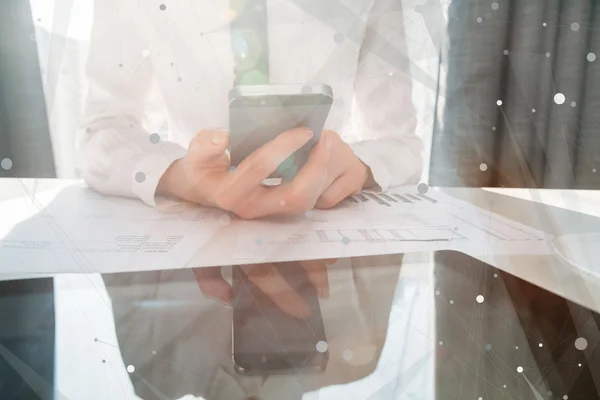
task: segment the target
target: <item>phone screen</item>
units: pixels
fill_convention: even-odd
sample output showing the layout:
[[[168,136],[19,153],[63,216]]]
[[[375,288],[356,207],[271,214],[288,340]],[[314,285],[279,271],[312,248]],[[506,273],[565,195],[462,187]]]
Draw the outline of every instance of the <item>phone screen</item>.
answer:
[[[236,98],[230,105],[230,151],[231,165],[235,167],[253,152],[276,137],[280,134],[298,127],[306,127],[312,130],[314,135],[312,140],[283,162],[271,177],[283,178],[289,180],[293,178],[308,159],[311,150],[317,142],[323,129],[331,107],[331,97],[318,93],[311,94],[279,95],[250,96]]]
[[[307,303],[311,309],[311,315],[306,319],[298,319],[282,311],[250,281],[242,269],[238,267],[233,268],[233,291],[234,299],[233,322],[233,358],[236,369],[240,374],[253,375],[268,373],[280,373],[304,371],[324,371],[328,360],[324,327],[317,292],[309,280],[303,267],[296,262],[277,264],[280,273],[290,285]]]

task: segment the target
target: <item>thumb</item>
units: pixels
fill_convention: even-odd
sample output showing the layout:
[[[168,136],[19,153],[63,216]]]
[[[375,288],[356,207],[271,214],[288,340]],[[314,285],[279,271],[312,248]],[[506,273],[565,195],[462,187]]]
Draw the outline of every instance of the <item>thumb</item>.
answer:
[[[214,161],[222,158],[229,145],[229,132],[225,129],[219,129],[215,130],[201,130],[191,142],[188,149],[188,153],[193,159],[195,163],[206,164],[210,164]]]
[[[208,267],[206,268],[194,268],[193,271],[196,277],[200,289],[203,294],[209,298],[215,299],[227,306],[232,306],[232,291],[230,286],[222,276],[220,267]]]

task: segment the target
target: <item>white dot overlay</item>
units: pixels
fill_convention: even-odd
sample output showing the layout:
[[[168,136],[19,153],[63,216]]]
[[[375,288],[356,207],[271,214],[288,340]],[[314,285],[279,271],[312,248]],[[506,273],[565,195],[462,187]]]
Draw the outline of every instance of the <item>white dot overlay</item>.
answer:
[[[135,367],[132,365],[128,365],[126,369],[127,369],[127,372],[132,373],[135,371]]]
[[[554,97],[554,102],[559,105],[561,105],[565,103],[566,99],[565,95],[561,93],[557,93]]]
[[[591,52],[587,54],[587,59],[589,62],[593,62],[596,61],[597,56],[596,55],[596,54]]]
[[[317,351],[321,353],[325,353],[328,349],[328,344],[324,341],[319,341],[318,343],[317,341],[316,347]]]
[[[484,302],[484,297],[483,295],[479,295],[475,297],[477,298],[476,299],[477,303],[481,303],[480,304]]]
[[[524,372],[523,371],[523,367],[519,366],[517,368],[517,372],[520,373]]]
[[[5,158],[0,161],[0,167],[5,170],[7,171],[11,169],[13,165],[13,163],[11,159],[9,158]]]
[[[580,337],[576,339],[574,344],[576,349],[582,351],[586,349],[588,345],[588,343],[586,339],[582,337]]]

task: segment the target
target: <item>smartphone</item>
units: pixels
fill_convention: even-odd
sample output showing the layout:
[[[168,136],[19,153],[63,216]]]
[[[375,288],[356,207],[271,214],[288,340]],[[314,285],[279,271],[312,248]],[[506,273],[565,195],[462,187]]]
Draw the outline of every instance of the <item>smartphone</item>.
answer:
[[[307,319],[296,318],[282,311],[249,280],[242,268],[234,266],[232,280],[233,293],[232,354],[234,369],[238,374],[249,376],[306,372],[322,372],[326,370],[329,357],[323,321],[318,297],[315,289],[302,266],[295,262],[277,264],[280,273],[290,285],[310,306],[311,314]]]
[[[314,135],[310,142],[298,150],[284,161],[270,177],[291,180],[307,161],[311,150],[318,141],[333,103],[333,92],[331,87],[324,84],[313,83],[301,85],[267,85],[239,86],[232,89],[229,93],[230,158],[232,167],[236,167],[253,152],[280,134],[295,128],[304,127],[311,129]]]

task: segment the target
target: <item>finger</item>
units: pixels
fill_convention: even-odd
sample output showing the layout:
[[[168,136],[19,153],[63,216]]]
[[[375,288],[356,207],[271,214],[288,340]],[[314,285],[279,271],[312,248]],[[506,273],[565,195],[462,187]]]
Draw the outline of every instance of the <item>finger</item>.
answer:
[[[264,192],[258,197],[256,202],[250,204],[252,212],[254,218],[280,214],[295,214],[309,210],[313,208],[323,189],[330,184],[329,180],[333,180],[332,176],[329,172],[329,164],[331,157],[331,149],[332,140],[320,141],[311,153],[307,162],[296,176],[293,181],[273,188],[266,188]]]
[[[262,181],[272,174],[281,163],[310,140],[313,135],[309,129],[305,128],[299,128],[283,133],[257,150],[244,160],[229,177],[227,184],[219,193],[219,197],[222,201],[225,207],[235,212],[234,207],[239,207],[239,204],[244,204],[247,200],[247,196],[252,190],[261,185]]]
[[[204,166],[202,167],[210,166],[213,162],[223,159],[223,154],[227,149],[229,145],[229,132],[225,129],[218,129],[216,130],[203,130],[196,135],[189,145],[187,154],[193,162],[194,164]]]
[[[304,268],[310,281],[317,291],[318,295],[323,298],[328,298],[330,294],[327,270],[326,264],[321,260],[306,260],[304,261],[300,261],[300,263]]]
[[[279,308],[288,314],[297,318],[307,319],[311,313],[310,307],[306,302],[288,283],[280,274],[275,265],[269,263],[267,264],[259,264],[242,266],[247,275],[249,280],[260,290]]]
[[[281,186],[280,191],[284,191],[284,202],[287,208],[287,213],[295,213],[307,211],[313,208],[324,190],[337,178],[338,173],[335,168],[330,165],[332,155],[334,142],[336,140],[335,133],[331,131],[327,131],[323,133],[322,138],[312,151],[307,162],[299,172],[292,182]]]
[[[321,195],[317,201],[315,207],[321,209],[328,209],[337,205],[348,197],[357,193],[362,189],[360,178],[357,178],[353,173],[346,173],[336,179]]]
[[[230,286],[226,280],[222,276],[220,267],[210,267],[208,268],[197,268],[193,269],[198,284],[202,293],[209,298],[216,299],[226,306],[231,307],[232,303],[232,291]]]

